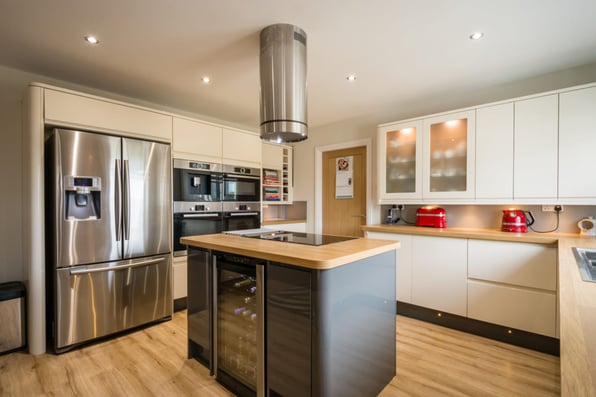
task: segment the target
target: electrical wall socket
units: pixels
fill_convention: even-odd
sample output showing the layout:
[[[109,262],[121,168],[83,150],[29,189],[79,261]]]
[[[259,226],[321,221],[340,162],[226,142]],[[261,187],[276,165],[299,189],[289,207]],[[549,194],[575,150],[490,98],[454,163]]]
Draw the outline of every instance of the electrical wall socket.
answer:
[[[555,207],[560,207],[560,211],[558,212],[563,212],[564,209],[562,205],[542,205],[542,212],[556,212]]]

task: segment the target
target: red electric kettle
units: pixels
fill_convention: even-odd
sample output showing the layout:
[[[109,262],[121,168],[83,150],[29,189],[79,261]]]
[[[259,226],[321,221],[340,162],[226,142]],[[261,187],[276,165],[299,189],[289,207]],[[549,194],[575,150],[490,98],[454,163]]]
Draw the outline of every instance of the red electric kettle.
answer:
[[[510,232],[523,233],[527,232],[527,227],[532,225],[535,221],[533,216],[530,211],[525,211],[517,209],[509,209],[503,210],[502,223],[502,231]]]

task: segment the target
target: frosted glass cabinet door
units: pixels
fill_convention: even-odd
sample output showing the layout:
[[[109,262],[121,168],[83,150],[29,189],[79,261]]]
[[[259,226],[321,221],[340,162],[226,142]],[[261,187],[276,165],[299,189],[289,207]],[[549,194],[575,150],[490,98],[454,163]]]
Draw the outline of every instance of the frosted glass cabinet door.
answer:
[[[379,153],[379,162],[378,166],[380,182],[379,186],[380,190],[379,195],[381,200],[421,198],[421,133],[422,122],[419,120],[408,122],[381,126],[378,133]]]
[[[426,119],[424,123],[424,153],[425,165],[424,169],[423,194],[424,198],[444,198],[449,199],[474,198],[474,185],[475,111],[466,111]]]

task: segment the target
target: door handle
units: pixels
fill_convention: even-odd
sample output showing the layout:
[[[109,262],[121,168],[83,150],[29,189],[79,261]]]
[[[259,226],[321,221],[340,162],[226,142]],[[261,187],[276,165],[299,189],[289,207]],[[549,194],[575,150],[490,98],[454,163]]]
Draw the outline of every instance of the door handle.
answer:
[[[366,218],[366,214],[357,214],[355,215],[351,216],[353,217],[361,217]]]
[[[116,266],[104,266],[104,267],[88,269],[87,267],[81,268],[74,267],[70,269],[70,275],[78,275],[83,274],[103,272],[112,270],[117,271],[144,266],[146,266],[164,261],[166,257],[161,257],[154,259],[146,260],[129,264]]]
[[[130,240],[130,185],[129,164],[129,160],[123,160],[123,211],[124,233],[124,240]]]
[[[116,241],[120,241],[122,238],[122,208],[121,185],[121,165],[119,160],[115,160],[115,196],[115,223]]]

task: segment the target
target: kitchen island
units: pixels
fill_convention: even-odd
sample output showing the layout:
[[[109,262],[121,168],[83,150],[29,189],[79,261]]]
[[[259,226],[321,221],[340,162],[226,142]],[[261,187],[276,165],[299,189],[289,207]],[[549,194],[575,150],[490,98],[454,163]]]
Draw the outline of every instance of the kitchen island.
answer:
[[[359,238],[315,246],[221,234],[184,237],[181,242],[189,246],[188,269],[188,325],[189,355],[207,366],[220,382],[237,395],[301,396],[375,396],[395,377],[395,259],[399,242]]]

